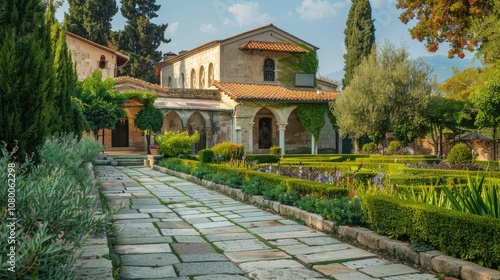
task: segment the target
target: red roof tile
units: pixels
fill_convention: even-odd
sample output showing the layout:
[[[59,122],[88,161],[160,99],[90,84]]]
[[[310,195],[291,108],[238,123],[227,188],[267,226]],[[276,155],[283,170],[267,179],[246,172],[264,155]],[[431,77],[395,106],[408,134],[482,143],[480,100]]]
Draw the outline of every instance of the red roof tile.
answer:
[[[249,100],[272,101],[308,102],[325,102],[334,100],[338,92],[328,91],[319,91],[315,89],[311,90],[299,89],[290,89],[279,85],[263,84],[228,83],[225,83],[216,81],[214,84],[217,88],[235,100]]]
[[[239,49],[244,50],[250,50],[273,51],[282,52],[299,53],[306,53],[309,51],[305,49],[290,43],[271,42],[255,41],[248,41],[248,42],[239,47]]]

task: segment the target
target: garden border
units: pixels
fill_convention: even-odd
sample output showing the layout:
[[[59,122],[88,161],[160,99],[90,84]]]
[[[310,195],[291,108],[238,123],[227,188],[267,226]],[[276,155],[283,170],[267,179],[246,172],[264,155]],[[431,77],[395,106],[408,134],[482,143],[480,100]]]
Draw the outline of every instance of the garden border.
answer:
[[[379,234],[369,229],[361,227],[339,226],[335,225],[332,221],[324,220],[320,215],[308,212],[299,208],[282,204],[278,202],[265,199],[263,196],[248,195],[242,192],[242,190],[233,188],[206,180],[187,174],[171,170],[158,165],[154,165],[150,167],[157,171],[178,177],[202,185],[243,201],[271,209],[281,215],[288,216],[292,216],[303,221],[306,225],[320,231],[328,233],[335,233],[341,236],[349,237],[366,247],[373,250],[382,250],[387,251],[390,255],[395,257],[401,255],[425,269],[431,269],[438,273],[443,273],[455,277],[460,277],[464,280],[500,280],[500,271],[494,269],[482,267],[475,263],[448,256],[437,250],[433,250],[424,252],[417,253],[408,247],[409,243],[395,240]]]

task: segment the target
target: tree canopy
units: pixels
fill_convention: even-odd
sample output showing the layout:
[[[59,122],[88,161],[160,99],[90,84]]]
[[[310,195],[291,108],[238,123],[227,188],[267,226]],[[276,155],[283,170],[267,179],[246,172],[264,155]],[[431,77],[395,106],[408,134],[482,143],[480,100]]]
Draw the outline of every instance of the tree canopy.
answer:
[[[397,0],[397,7],[404,10],[400,16],[400,20],[407,25],[411,20],[416,19],[417,23],[410,29],[410,33],[413,38],[421,41],[425,41],[427,49],[432,52],[436,51],[441,43],[448,42],[450,46],[448,55],[450,58],[456,55],[461,58],[465,57],[464,50],[472,51],[477,50],[480,55],[488,62],[496,61],[500,56],[500,35],[498,31],[500,27],[500,0],[489,0],[485,1],[469,0],[453,0],[449,1],[437,0],[425,0],[421,1],[405,0]]]
[[[406,126],[420,131],[425,123],[423,116],[436,83],[430,77],[431,70],[428,64],[419,59],[411,59],[406,47],[395,48],[392,44],[386,42],[383,46],[372,52],[356,69],[350,85],[345,88],[340,96],[331,104],[331,108],[337,120],[340,134],[355,139],[377,133],[383,136],[395,126],[403,121]]]
[[[152,83],[156,83],[156,75],[153,65],[162,59],[162,52],[157,50],[161,43],[167,43],[171,40],[165,38],[165,31],[168,25],[166,24],[156,24],[151,21],[159,15],[157,13],[161,6],[155,4],[155,0],[121,0],[121,12],[127,21],[124,29],[114,34],[113,39],[119,50],[130,57],[130,61],[127,67],[122,68],[119,73],[122,76],[129,76],[144,80]]]
[[[117,5],[115,0],[68,0],[69,6],[68,13],[65,14],[65,24],[68,31],[102,45],[107,46],[110,38],[111,30],[111,24],[113,17],[118,11]]]
[[[372,12],[370,4],[368,0],[353,0],[349,12],[346,24],[346,28],[344,31],[345,37],[344,41],[346,49],[346,53],[344,55],[345,64],[344,68],[345,74],[342,81],[343,89],[347,87],[352,79],[354,74],[354,69],[361,63],[362,59],[370,54],[375,43],[375,34],[374,21],[372,18]]]
[[[98,132],[102,129],[114,129],[118,118],[125,117],[126,115],[122,105],[123,101],[123,97],[113,89],[115,83],[113,79],[109,78],[102,80],[102,72],[99,70],[94,70],[91,76],[87,77],[81,84],[81,91],[78,97],[82,101],[83,109],[83,113],[87,121],[89,129],[93,132],[95,138],[98,139]]]

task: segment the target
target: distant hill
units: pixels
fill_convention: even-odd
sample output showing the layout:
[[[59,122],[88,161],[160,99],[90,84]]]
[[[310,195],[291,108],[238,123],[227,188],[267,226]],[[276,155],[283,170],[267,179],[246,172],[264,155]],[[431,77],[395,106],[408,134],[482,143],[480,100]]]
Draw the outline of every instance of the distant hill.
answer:
[[[452,76],[452,68],[454,67],[460,70],[464,70],[465,68],[472,67],[481,67],[481,63],[478,61],[474,61],[471,59],[461,59],[456,57],[450,60],[447,56],[439,55],[432,56],[424,56],[423,59],[433,67],[434,71],[433,73],[437,75],[437,79],[440,84]]]
[[[470,67],[481,67],[481,63],[477,61],[473,61],[472,59],[464,59],[456,58],[450,59],[446,56],[440,55],[435,55],[431,56],[426,56],[422,57],[426,62],[430,64],[433,69],[434,69],[433,74],[437,75],[437,80],[440,84],[452,76],[452,68],[455,67],[460,70]],[[344,76],[344,70],[339,70],[327,74],[326,77],[327,77],[335,81],[341,82]]]

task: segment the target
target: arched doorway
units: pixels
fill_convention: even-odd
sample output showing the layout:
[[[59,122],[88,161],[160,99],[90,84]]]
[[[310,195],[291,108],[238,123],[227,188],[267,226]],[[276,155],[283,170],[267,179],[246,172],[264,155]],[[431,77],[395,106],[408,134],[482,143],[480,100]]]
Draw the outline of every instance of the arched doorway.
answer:
[[[273,113],[269,109],[265,108],[261,108],[257,113],[254,118],[253,135],[254,151],[257,153],[267,153],[273,145],[278,145],[278,130],[276,124],[276,119]]]
[[[201,150],[206,148],[206,128],[205,121],[203,117],[199,112],[195,112],[189,117],[188,122],[188,131],[190,135],[191,135],[197,131],[199,133],[200,137],[200,138],[198,142],[194,144],[193,149],[193,153],[196,154]]]
[[[312,142],[311,134],[305,131],[305,129],[300,120],[298,116],[298,110],[294,109],[290,114],[287,121],[288,124],[285,133],[285,148],[286,146],[285,154],[296,154],[298,153],[307,154],[311,152],[311,140]]]
[[[161,131],[161,132],[168,131],[178,131],[180,132],[184,130],[180,116],[174,111],[170,111],[165,115],[163,125]]]

